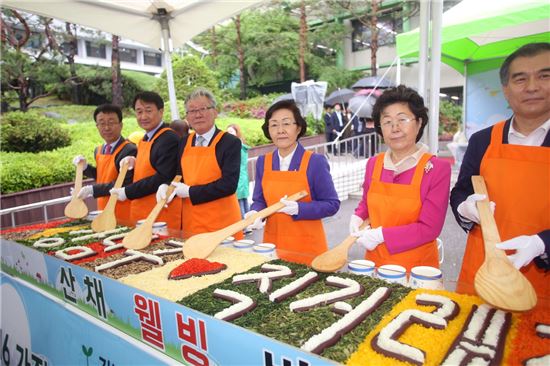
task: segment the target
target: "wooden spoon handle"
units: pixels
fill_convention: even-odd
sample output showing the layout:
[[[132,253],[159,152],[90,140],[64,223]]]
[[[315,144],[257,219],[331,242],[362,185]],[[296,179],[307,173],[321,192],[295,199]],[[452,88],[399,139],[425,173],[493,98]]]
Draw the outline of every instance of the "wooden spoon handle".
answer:
[[[472,182],[475,193],[485,195],[486,199],[478,201],[476,203],[480,218],[480,223],[483,239],[484,239],[485,255],[489,257],[499,256],[497,257],[505,256],[504,251],[498,249],[494,246],[501,241],[496,222],[490,208],[488,192],[485,182],[482,176],[472,176]]]
[[[83,177],[84,163],[85,162],[81,161],[77,164],[76,169],[75,184],[74,186],[73,197],[76,197],[80,191],[82,187]]]
[[[120,168],[120,170],[117,178],[114,185],[114,188],[121,188],[127,173],[128,168],[128,164],[126,161]]]
[[[279,201],[272,205],[260,211],[255,214],[250,216],[242,221],[247,223],[244,227],[248,226],[254,223],[257,218],[263,219],[275,213],[285,206],[284,204]],[[296,193],[286,198],[286,200],[293,201],[297,201],[307,196],[309,194],[305,190]]]
[[[339,245],[338,243],[338,247],[347,247],[348,249],[355,243],[358,238],[352,235],[348,235]],[[363,221],[363,223],[359,226],[359,230],[363,230],[367,228],[370,224],[370,219],[368,218]]]
[[[174,185],[170,184],[167,190],[165,199],[161,199],[155,206],[150,213],[143,224],[143,225],[148,224],[152,225],[158,216],[160,212],[164,207],[166,204],[166,202],[175,189]],[[181,181],[182,177],[181,175],[176,175],[173,180],[172,183],[177,183]]]

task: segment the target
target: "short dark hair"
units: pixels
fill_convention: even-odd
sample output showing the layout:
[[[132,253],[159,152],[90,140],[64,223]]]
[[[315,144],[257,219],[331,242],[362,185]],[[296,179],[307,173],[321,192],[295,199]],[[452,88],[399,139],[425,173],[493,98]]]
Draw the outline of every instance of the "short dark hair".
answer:
[[[116,105],[112,104],[103,104],[98,106],[95,110],[93,114],[94,121],[98,122],[97,121],[96,118],[99,113],[114,113],[118,116],[119,122],[122,122],[123,118],[122,111],[120,107]]]
[[[305,135],[307,128],[307,123],[301,114],[299,109],[293,100],[282,100],[277,102],[270,106],[266,113],[264,121],[262,128],[264,135],[270,140],[272,140],[269,131],[269,122],[274,112],[278,110],[285,109],[290,110],[293,114],[296,123],[301,129],[297,137],[297,139]]]
[[[521,57],[533,57],[538,55],[544,52],[550,52],[550,42],[540,42],[538,43],[532,43],[526,44],[521,47],[508,56],[503,63],[499,71],[500,80],[502,85],[504,86],[508,84],[509,76],[509,69],[511,64],[516,58]]]
[[[381,114],[384,109],[389,106],[396,103],[406,103],[411,111],[415,116],[416,120],[421,119],[421,126],[416,138],[417,143],[422,137],[424,129],[428,122],[428,109],[425,107],[423,98],[413,89],[405,86],[406,85],[399,85],[399,86],[387,89],[377,99],[373,107],[372,117],[374,121],[375,131],[382,136],[382,131],[380,123]]]
[[[150,91],[145,91],[137,94],[134,98],[132,106],[135,110],[135,105],[138,100],[140,100],[147,103],[154,103],[156,106],[158,110],[160,110],[164,108],[164,102],[162,98],[158,93]]]

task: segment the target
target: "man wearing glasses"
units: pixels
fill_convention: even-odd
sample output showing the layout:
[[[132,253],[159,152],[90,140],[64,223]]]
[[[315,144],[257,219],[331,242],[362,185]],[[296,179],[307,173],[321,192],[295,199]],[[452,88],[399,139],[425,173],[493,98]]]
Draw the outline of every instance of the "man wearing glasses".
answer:
[[[111,190],[111,194],[117,194],[119,201],[131,200],[131,210],[130,221],[136,222],[147,217],[156,204],[155,193],[161,184],[172,180],[176,173],[177,158],[176,154],[179,137],[167,124],[162,121],[164,109],[164,103],[160,95],[154,92],[147,91],[136,94],[133,103],[137,121],[140,126],[145,132],[143,139],[138,143],[137,156],[124,158],[121,163],[127,162],[130,169],[134,169],[133,183],[123,188]],[[162,210],[157,219],[167,223],[168,228],[180,231],[180,220],[173,217],[180,214],[181,208],[177,203],[166,209]]]
[[[183,174],[182,182],[173,184],[176,188],[168,199],[169,203],[176,195],[182,199],[181,223],[184,237],[188,237],[201,233],[215,231],[241,220],[240,210],[236,194],[240,171],[241,141],[236,137],[220,130],[214,125],[217,114],[215,98],[209,90],[199,88],[191,93],[186,99],[185,103],[187,114],[187,120],[194,131],[180,141],[178,152],[178,161],[177,174]],[[166,197],[166,191],[169,185],[164,184],[159,187],[157,194],[157,201]],[[240,240],[244,235],[240,233],[234,236]]]
[[[89,165],[84,156],[80,155],[76,156],[73,160],[73,164],[77,165],[81,162],[84,162],[84,175],[96,179],[96,184],[82,187],[78,194],[78,198],[84,199],[94,196],[97,200],[97,204],[99,211],[105,207],[110,195],[109,191],[112,189],[119,172],[119,164],[122,159],[128,156],[135,156],[137,152],[136,146],[121,136],[122,125],[122,111],[118,106],[110,104],[103,104],[96,108],[93,115],[99,133],[105,143],[96,147],[94,151],[94,155],[96,162],[96,167]],[[128,220],[130,210],[129,201],[116,206],[116,217],[120,220]],[[129,171],[126,175],[124,185],[131,184],[133,177],[133,172]]]

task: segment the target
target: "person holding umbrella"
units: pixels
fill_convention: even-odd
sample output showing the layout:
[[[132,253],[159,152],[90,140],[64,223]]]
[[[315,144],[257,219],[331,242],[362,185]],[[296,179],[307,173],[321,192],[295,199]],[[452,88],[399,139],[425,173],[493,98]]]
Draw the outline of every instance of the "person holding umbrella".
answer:
[[[376,266],[387,264],[396,264],[405,267],[409,272],[412,267],[422,265],[439,267],[438,253],[436,239],[443,227],[448,203],[451,171],[449,163],[430,154],[426,145],[419,143],[428,120],[428,114],[422,97],[413,89],[401,85],[386,90],[377,100],[373,108],[373,117],[376,131],[383,137],[389,149],[368,160],[363,187],[363,196],[350,220],[349,230],[351,235],[358,237],[357,242],[366,249],[365,257],[375,262]],[[360,231],[359,227],[366,218],[370,219],[370,227]]]
[[[251,210],[244,216],[247,217],[279,201],[286,205],[278,212],[268,217],[265,224],[264,241],[276,244],[279,258],[299,263],[310,264],[315,257],[328,249],[326,238],[321,219],[333,215],[338,211],[340,204],[330,172],[329,164],[324,156],[306,150],[297,140],[306,133],[307,125],[294,101],[281,101],[274,104],[268,109],[262,129],[266,137],[272,141],[276,147],[275,151],[259,157],[256,164],[256,175]],[[296,193],[305,189],[309,195],[298,202],[286,200],[286,196]],[[264,223],[258,218],[250,228],[261,229]]]

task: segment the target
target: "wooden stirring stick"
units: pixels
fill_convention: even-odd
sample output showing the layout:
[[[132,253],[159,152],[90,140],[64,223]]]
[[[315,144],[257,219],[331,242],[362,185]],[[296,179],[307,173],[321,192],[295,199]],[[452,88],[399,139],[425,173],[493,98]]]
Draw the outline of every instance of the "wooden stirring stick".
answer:
[[[76,166],[76,170],[75,183],[71,200],[65,207],[64,212],[65,216],[70,218],[79,219],[85,217],[88,213],[88,209],[84,201],[76,196],[80,191],[82,187],[84,165],[84,161],[80,161]]]
[[[108,201],[102,212],[92,221],[91,227],[94,232],[101,232],[115,229],[117,223],[115,214],[115,210],[118,199],[118,195],[115,194],[110,196]],[[121,168],[113,188],[121,188],[125,178],[128,168],[128,164],[124,163]]]

